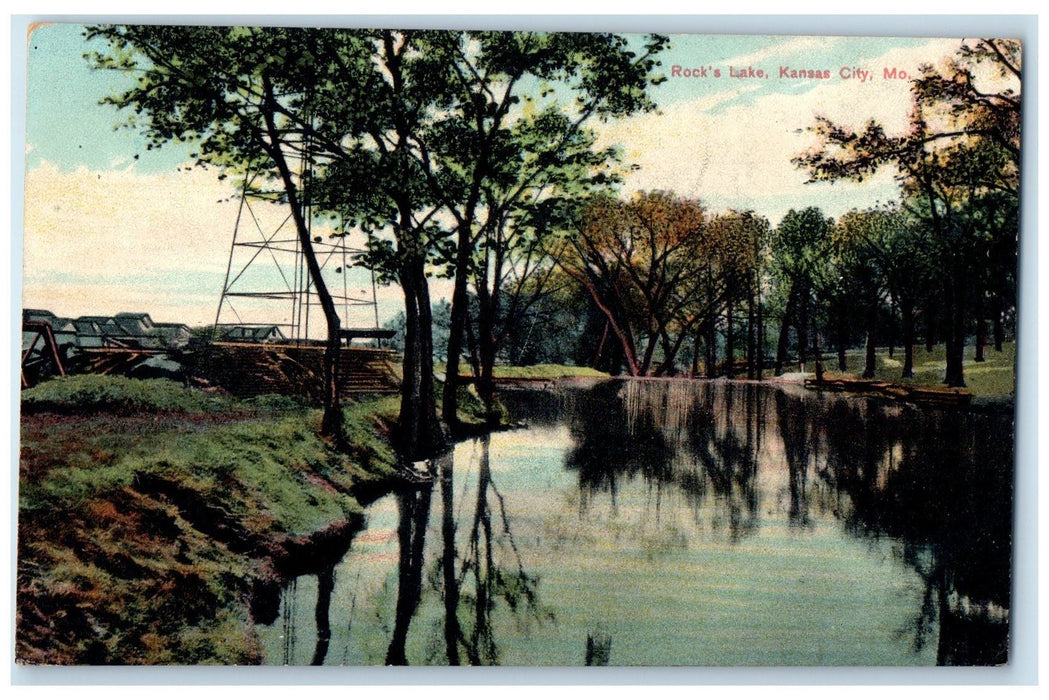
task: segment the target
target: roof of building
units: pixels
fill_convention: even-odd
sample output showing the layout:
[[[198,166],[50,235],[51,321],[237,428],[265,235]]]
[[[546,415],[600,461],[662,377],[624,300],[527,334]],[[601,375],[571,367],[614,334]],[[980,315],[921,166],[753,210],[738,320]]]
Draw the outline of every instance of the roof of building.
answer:
[[[48,310],[38,309],[23,309],[23,319],[44,321],[50,323],[53,329],[67,333],[74,332],[80,339],[93,338],[105,338],[107,342],[119,345],[131,345],[141,347],[151,347],[182,340],[182,336],[188,335],[191,331],[189,327],[181,323],[155,323],[146,312],[120,312],[113,316],[87,315],[72,319],[58,317]],[[78,340],[78,344],[84,341]]]
[[[224,337],[231,338],[248,338],[256,340],[262,340],[271,336],[275,336],[283,339],[285,336],[278,325],[268,325],[264,326],[235,326],[230,328],[224,333]]]

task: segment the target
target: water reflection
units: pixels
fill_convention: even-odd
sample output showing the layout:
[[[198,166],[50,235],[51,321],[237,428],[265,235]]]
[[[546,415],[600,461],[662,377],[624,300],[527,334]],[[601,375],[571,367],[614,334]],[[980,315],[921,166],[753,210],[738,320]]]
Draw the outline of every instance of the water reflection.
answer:
[[[1010,589],[1012,486],[1012,417],[1007,413],[978,414],[897,407],[890,421],[886,409],[868,406],[864,417],[857,409],[835,405],[828,426],[868,423],[867,437],[860,451],[836,430],[830,430],[829,478],[840,491],[848,494],[851,507],[843,517],[854,528],[870,536],[889,535],[905,542],[904,556],[926,583],[925,603],[915,625],[915,645],[922,645],[934,618],[938,620],[937,663],[951,665],[998,664],[1007,662]]]
[[[311,665],[322,665],[327,655],[331,636],[330,616],[331,596],[334,586],[335,579],[334,564],[327,567],[318,574],[318,593],[315,611],[315,620],[317,627],[317,641]]]
[[[918,408],[871,399],[820,396],[794,389],[747,384],[615,381],[599,387],[585,403],[603,408],[572,415],[573,446],[565,464],[577,473],[585,505],[604,492],[614,504],[623,482],[641,477],[657,491],[672,483],[697,509],[710,496],[715,505],[711,526],[727,522],[730,542],[751,536],[760,526],[758,464],[762,457],[762,436],[775,432],[787,474],[787,516],[793,528],[811,527],[813,506],[831,512],[853,536],[868,538],[890,537],[901,541],[900,557],[919,574],[925,586],[921,608],[913,620],[913,646],[919,650],[936,634],[938,663],[951,665],[998,664],[1007,661],[1012,509],[1012,420],[1009,411],[974,413],[949,409]],[[623,449],[621,435],[629,435],[633,449]],[[652,517],[659,518],[659,499]],[[769,414],[770,397],[776,410]]]
[[[340,565],[285,589],[283,650],[271,644],[273,661],[301,662],[295,651],[296,598],[316,583],[314,622],[313,663],[468,664],[742,663],[998,664],[1007,661],[1011,547],[1012,422],[1010,413],[932,409],[744,382],[612,381],[571,393],[515,394],[515,415],[535,417],[533,429],[477,438],[434,461],[435,485],[386,498],[369,509],[369,526]]]
[[[437,460],[441,477],[443,550],[435,568],[441,575],[431,577],[431,589],[442,596],[444,604],[443,643],[444,658],[432,652],[426,662],[458,665],[462,654],[470,665],[497,664],[501,656],[496,636],[496,615],[501,606],[519,622],[549,619],[551,614],[539,603],[539,578],[527,573],[511,529],[511,520],[506,509],[506,501],[496,485],[491,469],[490,436],[478,438],[477,484],[473,496],[474,509],[464,541],[456,539],[455,518],[456,509],[453,491],[454,457],[452,452]]]
[[[428,487],[396,494],[400,519],[398,529],[399,558],[398,577],[398,589],[394,629],[385,660],[386,665],[408,665],[405,648],[409,627],[418,607],[422,593],[425,536],[430,512],[431,491]]]

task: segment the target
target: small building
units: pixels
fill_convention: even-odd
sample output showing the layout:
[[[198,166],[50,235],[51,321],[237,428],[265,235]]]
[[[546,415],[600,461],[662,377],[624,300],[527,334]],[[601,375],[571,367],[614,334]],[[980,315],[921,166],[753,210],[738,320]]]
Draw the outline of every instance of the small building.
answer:
[[[126,347],[126,344],[121,343],[118,339],[126,334],[113,317],[99,316],[82,316],[73,320],[77,341],[77,346],[81,348]]]
[[[181,348],[187,346],[192,337],[192,331],[188,325],[177,323],[154,323],[153,328],[156,335],[164,347],[171,348]]]
[[[122,312],[115,315],[113,319],[129,336],[136,337],[142,337],[151,336],[155,325],[150,317],[148,313],[136,313]]]
[[[48,310],[34,309],[24,309],[23,320],[44,322],[51,326],[57,345],[67,357],[77,349],[100,348],[118,348],[156,350],[181,348],[188,344],[191,336],[191,329],[183,323],[158,323],[153,321],[147,312],[122,312],[110,317],[92,315],[69,319],[58,317]]]
[[[51,326],[55,341],[61,353],[67,358],[77,346],[77,338],[76,327],[71,319],[59,317],[47,310],[29,309],[23,309],[23,321],[40,322],[46,323]]]
[[[230,327],[221,335],[220,340],[230,342],[271,343],[282,343],[288,340],[278,325],[249,326],[242,325]]]

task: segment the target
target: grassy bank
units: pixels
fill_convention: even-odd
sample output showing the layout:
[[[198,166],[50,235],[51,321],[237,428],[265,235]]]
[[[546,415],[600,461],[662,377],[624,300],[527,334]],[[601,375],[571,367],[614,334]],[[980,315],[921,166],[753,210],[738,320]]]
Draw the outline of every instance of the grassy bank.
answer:
[[[352,494],[361,487],[388,479],[392,472],[393,454],[376,430],[375,417],[396,412],[395,397],[349,405],[343,413],[353,450],[342,454],[317,437],[320,413],[279,396],[243,402],[164,382],[79,375],[50,382],[22,393],[16,657],[23,663],[240,664],[259,661],[250,608],[258,583],[274,583],[278,569],[320,535],[359,520],[362,508]]]
[[[517,366],[496,365],[493,369],[495,380],[548,380],[579,377],[586,378],[606,378],[611,375],[592,368],[558,364],[537,364],[539,365]],[[468,364],[464,364],[459,367],[462,377],[468,379],[473,377],[473,370]],[[441,362],[436,362],[435,371],[442,375],[446,372],[446,366]]]
[[[496,379],[550,379],[573,378],[579,377],[584,378],[608,378],[608,374],[592,368],[553,364],[540,364],[528,366],[498,366],[494,368],[494,375]]]
[[[985,349],[985,362],[974,362],[975,350],[973,346],[965,347],[964,374],[967,387],[975,398],[1000,399],[1011,397],[1015,390],[1015,366],[1016,348],[1015,343],[1005,343],[1001,352],[995,351],[991,345]],[[945,348],[941,344],[928,353],[923,346],[916,346],[914,354],[914,378],[901,379],[904,355],[902,348],[896,348],[891,358],[886,347],[877,349],[875,379],[882,381],[913,386],[942,386],[946,368]],[[860,377],[864,367],[864,354],[860,349],[847,353],[847,374]],[[837,360],[829,353],[824,360],[828,371],[837,371]]]

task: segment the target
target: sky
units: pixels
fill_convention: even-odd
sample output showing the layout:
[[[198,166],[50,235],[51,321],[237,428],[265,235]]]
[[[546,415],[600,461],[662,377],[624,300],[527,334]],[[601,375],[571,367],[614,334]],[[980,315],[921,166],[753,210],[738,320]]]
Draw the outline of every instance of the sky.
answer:
[[[200,325],[214,322],[236,228],[239,237],[274,231],[287,213],[255,206],[259,227],[245,214],[237,228],[239,202],[229,180],[219,181],[217,171],[186,167],[191,147],[177,144],[150,151],[136,131],[116,127],[123,115],[98,101],[118,88],[127,75],[91,69],[83,54],[93,49],[83,40],[81,25],[36,26],[28,40],[23,269],[23,305],[28,308],[44,308],[66,317],[146,310],[155,320]],[[791,165],[791,158],[814,143],[806,129],[818,113],[859,128],[871,117],[882,122],[890,133],[904,127],[910,104],[907,80],[888,76],[893,69],[914,76],[922,62],[938,63],[958,48],[958,39],[711,35],[672,35],[671,46],[661,57],[667,81],[652,90],[659,111],[598,126],[601,144],[620,144],[626,162],[640,166],[629,174],[623,192],[661,189],[701,200],[709,210],[752,209],[775,225],[789,209],[817,205],[829,216],[893,199],[897,189],[889,171],[862,183],[806,184],[807,174]],[[379,288],[379,314],[383,321],[402,308],[399,289]],[[344,275],[349,295],[370,295],[370,276],[359,270]],[[363,307],[349,310],[343,326],[373,325]],[[825,71],[827,78],[791,75],[790,71]],[[435,299],[450,294],[439,282],[432,291]]]

